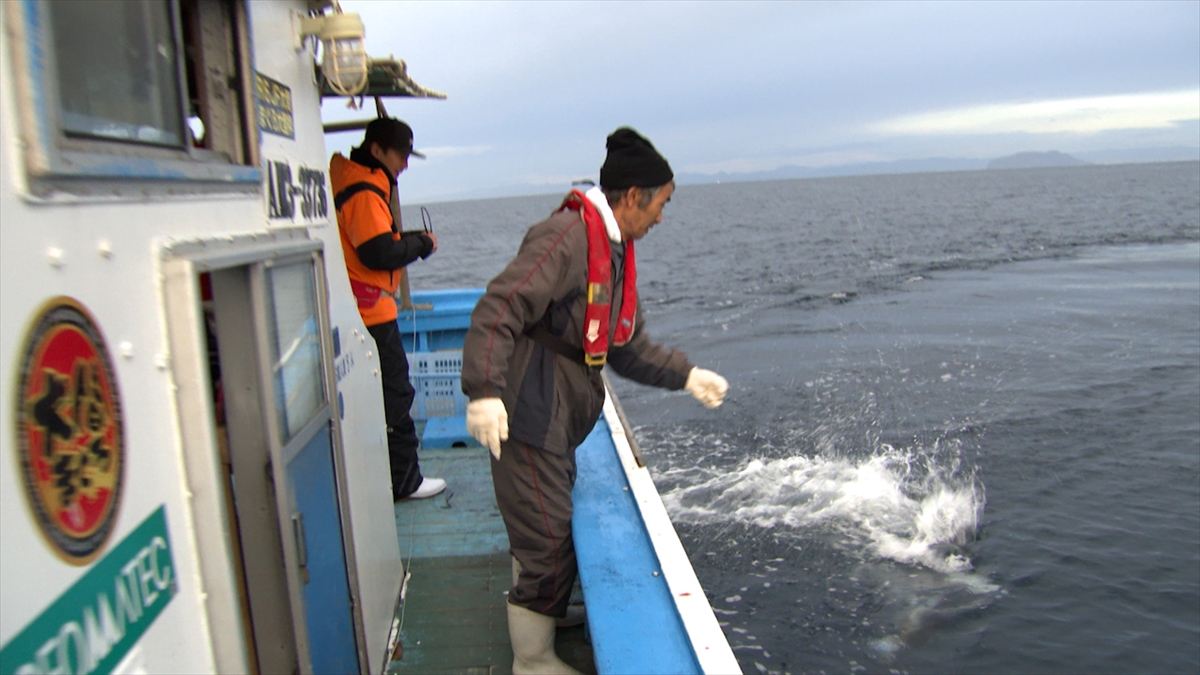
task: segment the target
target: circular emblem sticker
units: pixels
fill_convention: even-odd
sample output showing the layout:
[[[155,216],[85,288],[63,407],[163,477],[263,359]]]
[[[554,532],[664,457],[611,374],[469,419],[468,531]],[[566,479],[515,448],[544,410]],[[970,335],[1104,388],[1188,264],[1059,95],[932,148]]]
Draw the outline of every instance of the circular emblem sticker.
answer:
[[[50,301],[42,310],[26,340],[21,367],[20,388],[17,400],[17,444],[26,493],[43,532],[64,561],[78,565],[87,564],[97,555],[111,533],[121,492],[125,454],[119,393],[103,337],[86,309],[74,300],[62,297]]]

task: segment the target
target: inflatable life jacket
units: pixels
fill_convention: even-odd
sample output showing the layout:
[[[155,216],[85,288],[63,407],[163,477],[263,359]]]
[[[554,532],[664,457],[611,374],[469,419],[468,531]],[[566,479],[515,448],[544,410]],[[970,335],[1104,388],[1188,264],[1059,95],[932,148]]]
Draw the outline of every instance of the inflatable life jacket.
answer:
[[[587,285],[587,303],[585,312],[583,341],[584,361],[588,366],[602,366],[606,361],[609,344],[609,324],[611,313],[612,285],[612,254],[604,222],[598,210],[581,191],[571,190],[559,210],[580,211],[587,230],[588,254]],[[622,301],[613,338],[614,347],[627,344],[633,334],[637,305],[636,272],[633,240],[626,243]]]

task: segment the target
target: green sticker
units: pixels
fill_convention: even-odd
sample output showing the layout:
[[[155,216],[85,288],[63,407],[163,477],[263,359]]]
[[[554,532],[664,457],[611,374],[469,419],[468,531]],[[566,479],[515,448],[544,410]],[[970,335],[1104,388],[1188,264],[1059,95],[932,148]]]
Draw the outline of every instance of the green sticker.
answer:
[[[166,520],[164,504],[153,513],[0,650],[0,672],[20,675],[111,672],[138,641],[178,591]]]

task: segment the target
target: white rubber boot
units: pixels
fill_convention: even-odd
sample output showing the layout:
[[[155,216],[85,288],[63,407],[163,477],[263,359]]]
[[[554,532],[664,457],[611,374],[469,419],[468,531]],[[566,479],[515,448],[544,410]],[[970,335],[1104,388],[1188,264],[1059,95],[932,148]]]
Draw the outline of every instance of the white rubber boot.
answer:
[[[514,659],[512,669],[513,675],[581,675],[577,671],[558,658],[554,650],[555,626],[555,618],[509,603],[507,609],[510,638]]]

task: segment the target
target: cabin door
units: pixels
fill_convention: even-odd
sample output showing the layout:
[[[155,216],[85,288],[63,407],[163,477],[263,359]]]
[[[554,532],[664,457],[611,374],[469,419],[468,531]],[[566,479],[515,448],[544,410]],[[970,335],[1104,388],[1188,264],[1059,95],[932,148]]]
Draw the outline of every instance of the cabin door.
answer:
[[[330,333],[320,299],[325,297],[323,287],[318,293],[318,279],[324,280],[323,269],[318,269],[319,258],[315,256],[286,262],[264,263],[254,267],[255,288],[260,291],[267,371],[262,374],[271,378],[274,405],[267,416],[275,431],[284,472],[276,472],[276,480],[283,478],[287,488],[281,498],[292,534],[297,575],[306,627],[308,653],[314,673],[354,673],[359,669],[336,475],[328,371],[330,349],[322,338]]]
[[[210,324],[220,434],[226,441],[229,491],[237,542],[251,656],[259,672],[360,673],[360,631],[352,591],[356,585],[348,515],[343,507],[340,433],[332,409],[332,351],[325,299],[323,258],[316,252],[209,271],[203,278]]]

